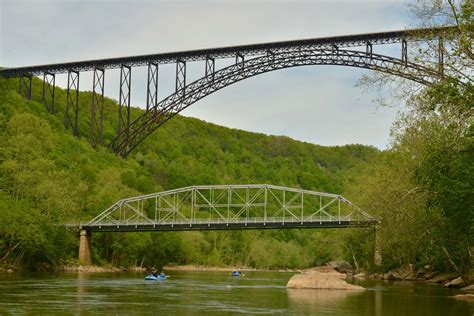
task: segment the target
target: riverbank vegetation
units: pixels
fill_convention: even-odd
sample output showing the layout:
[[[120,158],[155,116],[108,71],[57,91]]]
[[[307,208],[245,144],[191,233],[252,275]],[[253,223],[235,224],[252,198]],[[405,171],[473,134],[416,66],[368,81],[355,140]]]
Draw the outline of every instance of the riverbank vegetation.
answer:
[[[42,81],[33,79],[32,100],[26,100],[17,93],[18,79],[0,79],[0,226],[0,265],[36,269],[41,262],[53,267],[73,262],[77,256],[78,232],[57,224],[90,219],[120,198],[197,184],[267,183],[342,194],[370,213],[383,219],[378,229],[383,271],[411,264],[418,268],[429,265],[435,270],[456,272],[467,280],[473,261],[474,216],[473,111],[474,105],[472,35],[472,7],[465,1],[455,8],[458,29],[462,37],[445,37],[447,78],[432,86],[418,90],[402,89],[409,108],[394,122],[391,148],[382,152],[372,147],[357,145],[326,147],[295,141],[286,137],[272,136],[225,128],[195,119],[177,116],[160,128],[126,159],[119,158],[104,147],[92,148],[88,143],[88,127],[91,92],[80,92],[79,137],[73,137],[70,130],[65,130],[63,124],[66,92],[60,88],[56,89],[56,114],[48,114],[41,100]],[[323,264],[332,259],[344,259],[365,270],[373,270],[374,230],[306,230],[155,233],[99,234],[93,236],[93,260],[96,264],[119,266],[160,266],[168,263],[219,266],[245,266],[264,269],[299,269]],[[105,98],[105,142],[109,142],[114,136],[117,102]],[[371,77],[364,82],[383,83],[392,78]],[[142,110],[134,108],[131,117],[137,117]],[[427,54],[421,50],[417,54]]]
[[[441,23],[455,25],[455,29],[441,38],[444,45],[420,43],[412,58],[430,67],[438,66],[438,55],[432,53],[441,48],[445,57],[443,67],[446,78],[431,86],[422,88],[395,82],[396,96],[406,100],[407,110],[395,122],[392,129],[392,144],[354,185],[348,189],[348,195],[363,208],[371,206],[383,220],[380,226],[380,242],[385,270],[413,263],[417,265],[434,265],[438,269],[454,271],[466,281],[473,267],[474,221],[474,134],[473,126],[474,102],[474,69],[473,38],[474,28],[473,5],[471,1],[422,1],[412,8],[422,26],[433,26]],[[394,83],[394,78],[379,76],[365,78],[364,83],[370,86],[381,84]],[[355,240],[360,240],[361,234],[356,234]]]

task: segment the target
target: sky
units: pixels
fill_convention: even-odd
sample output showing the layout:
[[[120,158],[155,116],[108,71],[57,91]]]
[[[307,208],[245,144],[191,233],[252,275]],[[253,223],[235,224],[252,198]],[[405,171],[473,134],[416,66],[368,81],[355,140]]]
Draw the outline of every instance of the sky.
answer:
[[[187,50],[267,42],[395,30],[411,27],[407,4],[402,1],[376,0],[306,1],[291,0],[283,1],[208,1],[82,0],[0,0],[0,66],[14,67]],[[322,145],[341,145],[355,143],[370,145],[383,149],[389,144],[390,127],[403,104],[395,104],[391,107],[379,107],[373,100],[390,91],[366,91],[357,85],[358,81],[367,70],[335,66],[309,66],[276,71],[254,77],[225,88],[197,102],[181,113],[223,126],[274,135],[284,135],[296,139]],[[146,68],[132,68],[132,106],[144,107],[146,100]],[[171,93],[174,87],[174,65],[160,67],[160,99]],[[118,99],[119,70],[106,71],[105,95]],[[188,64],[188,83],[202,76],[205,68],[202,63]],[[92,90],[92,73],[81,73],[81,90]],[[374,52],[399,54],[400,47],[374,47]],[[57,76],[56,83],[65,88],[66,74]]]

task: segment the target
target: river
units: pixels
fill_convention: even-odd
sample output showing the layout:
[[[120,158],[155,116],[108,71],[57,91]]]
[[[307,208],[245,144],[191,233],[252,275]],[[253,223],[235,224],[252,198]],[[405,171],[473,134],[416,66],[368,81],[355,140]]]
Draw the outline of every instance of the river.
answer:
[[[62,273],[0,274],[0,315],[17,314],[39,315],[66,314],[76,315],[97,314],[129,315],[133,314],[188,315],[214,314],[219,315],[251,314],[296,315],[425,315],[474,315],[474,303],[454,300],[450,296],[458,294],[459,290],[446,289],[441,286],[410,282],[361,281],[356,283],[366,287],[368,291],[360,292],[325,290],[288,290],[285,286],[292,273],[264,272],[247,272],[243,278],[232,278],[227,272],[169,271],[170,279],[163,281],[143,281],[144,274],[134,273]]]

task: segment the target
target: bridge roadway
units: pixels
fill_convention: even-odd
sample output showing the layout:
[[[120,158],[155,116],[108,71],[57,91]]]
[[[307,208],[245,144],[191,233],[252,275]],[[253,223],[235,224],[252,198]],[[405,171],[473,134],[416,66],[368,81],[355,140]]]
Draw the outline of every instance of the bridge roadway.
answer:
[[[427,38],[431,38],[435,35],[449,31],[457,31],[457,28],[453,26],[444,26],[432,28],[399,30],[383,32],[349,35],[315,38],[234,46],[164,53],[122,57],[90,60],[62,63],[0,69],[0,75],[4,77],[18,77],[26,74],[33,75],[41,75],[45,73],[52,73],[56,74],[65,73],[72,69],[76,71],[91,71],[95,68],[110,69],[117,69],[125,64],[133,67],[142,66],[146,66],[151,62],[158,64],[174,64],[178,60],[182,62],[205,60],[210,57],[214,59],[221,58],[233,58],[238,54],[243,57],[253,56],[271,53],[275,54],[281,51],[291,48],[296,48],[304,50],[313,49],[324,49],[358,47],[364,47],[368,44],[373,45],[380,45],[398,43],[405,41],[415,41]]]
[[[100,224],[72,224],[67,226],[79,227],[82,230],[101,232],[132,232],[155,231],[178,231],[213,230],[240,230],[263,229],[284,229],[307,228],[342,228],[369,227],[377,224],[378,220],[374,219],[362,220],[351,220],[345,219],[341,220],[333,219],[324,219],[320,220],[316,219],[299,221],[292,217],[287,219],[270,219],[258,218],[244,219],[231,222],[221,221],[223,220],[211,221],[204,219],[191,222],[183,220],[177,221],[148,223],[150,222],[138,223]]]

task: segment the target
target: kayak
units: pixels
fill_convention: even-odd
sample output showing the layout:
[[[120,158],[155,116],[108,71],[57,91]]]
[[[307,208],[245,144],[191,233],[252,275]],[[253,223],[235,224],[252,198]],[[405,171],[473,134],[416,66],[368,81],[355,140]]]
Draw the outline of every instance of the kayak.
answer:
[[[167,278],[167,276],[163,276],[159,275],[155,277],[156,276],[151,275],[147,275],[145,278],[145,280],[150,281],[157,281],[166,280]]]
[[[239,277],[243,275],[239,272],[233,272],[230,274],[234,277]]]

